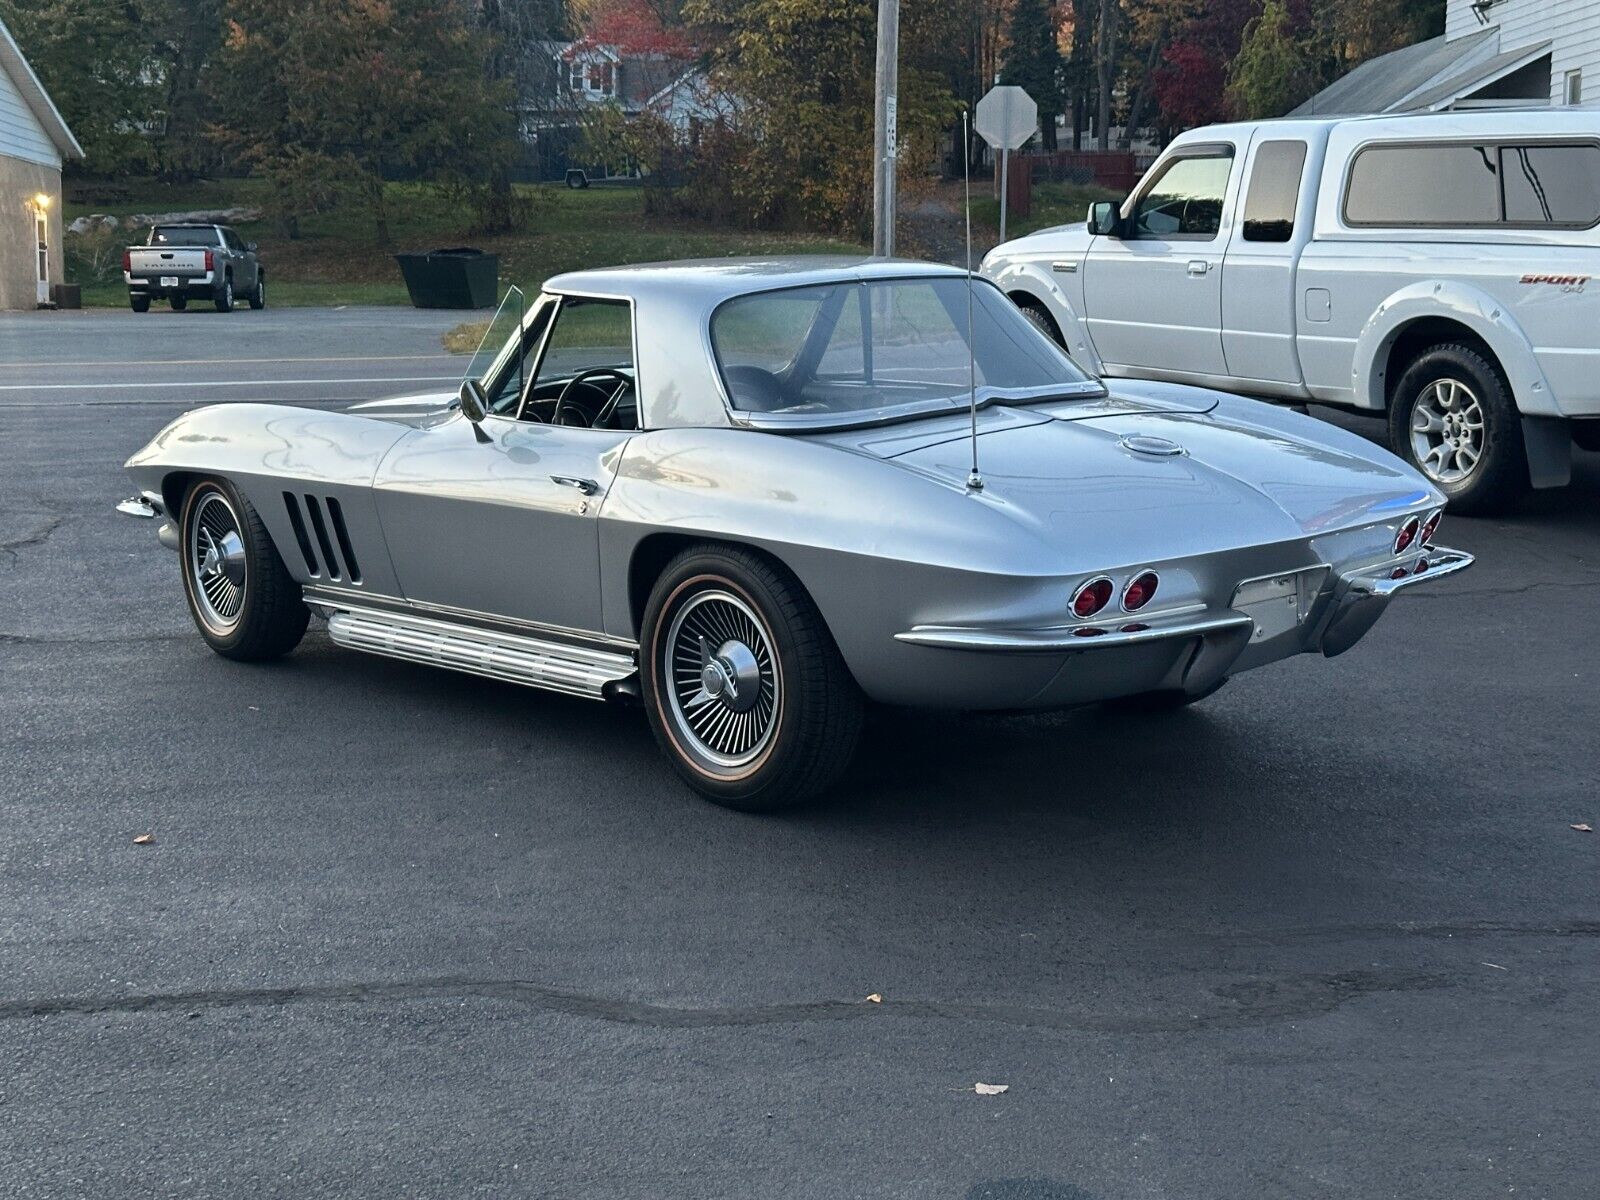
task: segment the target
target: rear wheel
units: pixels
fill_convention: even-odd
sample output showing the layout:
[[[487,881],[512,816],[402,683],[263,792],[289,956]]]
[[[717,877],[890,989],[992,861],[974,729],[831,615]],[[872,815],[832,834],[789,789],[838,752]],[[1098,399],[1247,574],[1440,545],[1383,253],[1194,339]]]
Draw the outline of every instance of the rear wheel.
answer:
[[[1512,508],[1530,488],[1520,416],[1499,369],[1474,347],[1452,343],[1433,346],[1415,359],[1398,381],[1389,411],[1390,448],[1422,471],[1447,497],[1453,510],[1464,513],[1492,513]]]
[[[836,781],[848,765],[859,737],[863,700],[814,604],[787,570],[744,549],[708,545],[687,550],[668,565],[652,591],[643,622],[641,673],[647,713],[658,742],[682,778],[714,803],[746,811],[771,811],[805,801]]]
[[[185,311],[187,304],[187,297],[182,294],[169,296],[169,302],[170,306],[173,311]]]
[[[133,312],[138,313],[148,313],[151,303],[149,295],[136,295],[130,295],[130,306]]]
[[[198,631],[215,652],[231,659],[250,661],[276,658],[292,650],[302,638],[309,618],[299,587],[287,571],[256,511],[242,494],[227,480],[209,479],[197,483],[187,495],[182,509],[180,554],[186,597]]]

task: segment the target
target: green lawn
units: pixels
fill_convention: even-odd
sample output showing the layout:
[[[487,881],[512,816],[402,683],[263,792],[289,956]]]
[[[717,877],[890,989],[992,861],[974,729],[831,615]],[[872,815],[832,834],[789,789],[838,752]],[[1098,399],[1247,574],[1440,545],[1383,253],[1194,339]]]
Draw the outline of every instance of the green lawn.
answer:
[[[1085,221],[1088,206],[1095,201],[1123,199],[1119,193],[1093,185],[1041,183],[1034,186],[1031,213],[1025,218],[1008,212],[1007,237],[1014,237],[1052,226]],[[974,197],[973,222],[997,229],[999,222],[999,198],[985,194],[981,199]]]
[[[299,239],[287,239],[270,221],[239,224],[240,236],[257,242],[271,282],[271,303],[288,306],[409,303],[393,252],[470,244],[500,255],[501,286],[515,282],[532,294],[548,276],[572,269],[681,258],[788,253],[860,252],[861,245],[817,235],[749,231],[645,217],[641,188],[592,188],[576,192],[558,184],[521,187],[532,211],[524,232],[486,237],[467,234],[471,216],[432,189],[407,184],[391,184],[389,194],[392,247],[379,246],[368,215],[352,205],[305,220]],[[259,181],[241,180],[178,186],[134,181],[115,185],[127,194],[110,203],[95,203],[95,184],[81,183],[70,187],[65,220],[96,212],[124,216],[137,213],[261,205],[263,189]],[[98,280],[92,277],[68,235],[68,280],[82,284],[85,305],[122,306],[128,303],[116,255]]]

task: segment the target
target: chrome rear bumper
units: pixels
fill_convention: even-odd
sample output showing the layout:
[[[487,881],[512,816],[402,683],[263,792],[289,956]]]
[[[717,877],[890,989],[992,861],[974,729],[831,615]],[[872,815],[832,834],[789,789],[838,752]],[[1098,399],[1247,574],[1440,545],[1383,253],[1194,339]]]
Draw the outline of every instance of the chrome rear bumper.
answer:
[[[1399,576],[1394,573],[1400,569],[1393,563],[1343,575],[1336,584],[1317,644],[1324,656],[1333,657],[1350,648],[1370,629],[1395,595],[1407,588],[1453,575],[1470,567],[1475,560],[1469,553],[1444,547],[1428,546],[1414,556]],[[1418,564],[1426,564],[1425,569],[1417,571]]]

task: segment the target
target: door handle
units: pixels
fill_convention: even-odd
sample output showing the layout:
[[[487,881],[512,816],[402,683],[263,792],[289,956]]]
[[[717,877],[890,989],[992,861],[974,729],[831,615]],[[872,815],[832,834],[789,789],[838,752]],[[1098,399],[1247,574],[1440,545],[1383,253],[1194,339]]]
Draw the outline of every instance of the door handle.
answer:
[[[1190,260],[1187,265],[1187,271],[1190,276],[1201,276],[1206,274],[1209,269],[1209,263],[1205,260]]]
[[[549,480],[559,485],[575,489],[587,496],[592,496],[598,492],[599,486],[596,481],[590,479],[557,475],[551,475]]]

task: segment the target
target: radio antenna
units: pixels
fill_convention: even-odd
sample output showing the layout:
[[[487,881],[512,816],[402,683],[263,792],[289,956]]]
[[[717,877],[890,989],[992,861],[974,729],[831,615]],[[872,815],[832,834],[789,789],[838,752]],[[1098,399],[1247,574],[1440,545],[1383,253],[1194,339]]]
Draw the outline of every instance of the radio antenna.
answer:
[[[963,145],[966,259],[967,340],[969,355],[969,394],[971,465],[966,487],[973,491],[982,491],[984,484],[978,464],[976,370],[973,307],[971,199],[970,192],[970,153],[971,143],[968,111],[963,109]]]

